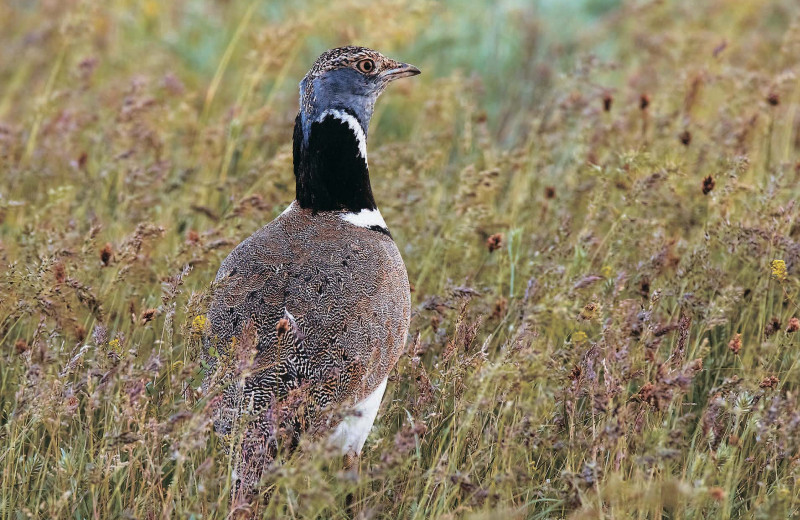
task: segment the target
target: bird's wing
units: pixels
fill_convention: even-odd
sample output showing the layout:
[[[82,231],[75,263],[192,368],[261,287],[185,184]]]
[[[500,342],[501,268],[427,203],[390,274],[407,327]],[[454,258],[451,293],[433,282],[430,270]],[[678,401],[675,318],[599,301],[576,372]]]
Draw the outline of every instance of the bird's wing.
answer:
[[[256,368],[248,379],[244,389],[257,407],[266,406],[276,397],[282,399],[299,388],[307,389],[310,403],[316,408],[361,399],[381,384],[401,353],[407,332],[410,308],[407,276],[398,251],[392,240],[382,234],[328,218],[298,213],[277,219],[240,244],[221,265],[209,315],[212,333],[224,353],[242,345],[242,334],[249,331],[256,337],[250,341],[257,346]]]

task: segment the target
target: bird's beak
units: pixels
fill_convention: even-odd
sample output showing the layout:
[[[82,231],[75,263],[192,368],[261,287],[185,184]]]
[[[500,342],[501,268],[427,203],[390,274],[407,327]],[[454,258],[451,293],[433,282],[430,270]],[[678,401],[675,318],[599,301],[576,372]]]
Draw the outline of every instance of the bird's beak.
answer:
[[[387,82],[393,81],[400,78],[414,76],[420,74],[421,72],[418,68],[412,65],[404,63],[395,62],[393,67],[381,73],[381,77]]]

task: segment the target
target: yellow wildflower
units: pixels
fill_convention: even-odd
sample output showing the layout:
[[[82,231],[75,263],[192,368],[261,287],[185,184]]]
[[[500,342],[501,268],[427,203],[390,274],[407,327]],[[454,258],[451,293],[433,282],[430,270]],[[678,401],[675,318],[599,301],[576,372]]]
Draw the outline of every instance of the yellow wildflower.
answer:
[[[613,274],[613,271],[610,265],[604,265],[601,269],[601,275],[605,278],[611,278]]]
[[[784,260],[778,259],[774,259],[771,263],[772,276],[779,281],[785,281],[787,277],[787,269]]]
[[[576,344],[578,344],[582,343],[587,340],[587,336],[585,332],[581,331],[578,331],[573,333],[571,337],[571,341]]]
[[[119,338],[115,338],[108,342],[108,344],[109,350],[117,354],[121,354],[122,350],[121,345]]]
[[[206,316],[202,315],[197,315],[194,319],[192,323],[192,328],[194,332],[199,333],[204,330],[206,326],[207,320]]]

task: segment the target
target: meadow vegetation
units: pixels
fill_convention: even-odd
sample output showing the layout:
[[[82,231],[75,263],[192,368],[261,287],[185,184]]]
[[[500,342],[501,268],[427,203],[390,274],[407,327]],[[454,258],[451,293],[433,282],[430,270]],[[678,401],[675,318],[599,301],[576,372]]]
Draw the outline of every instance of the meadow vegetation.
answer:
[[[293,198],[291,139],[299,79],[325,48],[354,42],[417,65],[424,74],[392,85],[380,101],[370,131],[369,156],[375,197],[404,257],[414,291],[408,350],[393,372],[380,414],[356,473],[343,468],[335,455],[308,441],[290,461],[272,466],[262,488],[271,499],[258,510],[266,518],[348,518],[348,494],[363,518],[786,518],[800,515],[800,369],[798,365],[800,242],[800,10],[794,0],[499,2],[416,1],[84,0],[13,0],[0,3],[0,514],[1,518],[220,518],[248,514],[247,506],[229,504],[231,464],[210,424],[209,399],[198,390],[203,367],[198,356],[209,287],[220,262],[237,243],[280,213]]]

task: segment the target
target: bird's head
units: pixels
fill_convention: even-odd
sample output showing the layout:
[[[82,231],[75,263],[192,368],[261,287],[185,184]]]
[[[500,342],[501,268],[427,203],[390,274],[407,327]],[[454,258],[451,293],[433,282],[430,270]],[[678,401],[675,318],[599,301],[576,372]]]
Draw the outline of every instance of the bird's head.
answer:
[[[409,64],[398,62],[370,49],[356,46],[347,46],[328,50],[320,56],[300,83],[300,115],[305,139],[307,141],[311,124],[319,120],[329,111],[337,111],[354,117],[358,122],[362,130],[366,134],[377,98],[390,82],[403,77],[413,76],[420,73],[419,69]]]
[[[357,212],[376,208],[370,185],[366,143],[369,124],[377,98],[389,83],[399,78],[420,74],[416,67],[390,59],[371,49],[351,46],[332,49],[321,55],[300,83],[300,109],[295,122],[294,137],[294,165],[297,199],[301,207],[319,211],[344,211]]]

